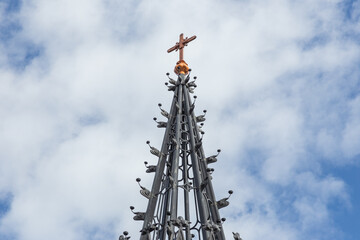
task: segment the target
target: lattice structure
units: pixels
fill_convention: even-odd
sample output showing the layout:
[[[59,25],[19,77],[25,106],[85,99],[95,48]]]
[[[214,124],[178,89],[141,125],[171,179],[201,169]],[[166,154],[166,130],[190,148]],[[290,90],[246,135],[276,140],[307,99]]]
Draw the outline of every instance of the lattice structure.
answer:
[[[192,239],[207,240],[225,240],[223,225],[225,218],[220,218],[219,209],[229,205],[229,198],[233,192],[229,190],[229,196],[220,200],[216,200],[212,184],[212,174],[214,170],[209,164],[216,163],[220,148],[214,156],[205,157],[202,141],[204,133],[202,127],[205,120],[206,110],[204,110],[202,115],[196,116],[195,110],[196,95],[192,101],[191,95],[196,87],[195,81],[196,77],[190,80],[190,70],[183,58],[183,49],[186,44],[197,37],[195,36],[184,39],[181,33],[179,42],[167,51],[180,50],[180,59],[175,68],[177,79],[173,79],[168,76],[169,80],[166,84],[169,90],[174,92],[171,108],[169,112],[163,109],[161,103],[159,106],[161,115],[165,117],[166,121],[159,121],[154,118],[158,128],[165,128],[164,139],[160,150],[150,145],[149,141],[150,152],[158,158],[158,165],[149,165],[145,161],[146,172],[155,174],[151,191],[142,186],[140,177],[136,179],[140,187],[140,193],[149,200],[146,212],[136,212],[134,207],[129,207],[135,215],[134,220],[143,221],[140,240],[166,240],[188,240]],[[119,239],[130,239],[126,231]],[[236,240],[241,239],[238,233],[232,233]]]

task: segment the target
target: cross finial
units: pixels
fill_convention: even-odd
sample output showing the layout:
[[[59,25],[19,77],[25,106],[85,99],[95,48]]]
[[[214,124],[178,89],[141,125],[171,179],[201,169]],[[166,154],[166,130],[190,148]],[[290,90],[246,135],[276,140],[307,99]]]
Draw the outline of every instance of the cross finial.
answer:
[[[183,57],[183,48],[191,41],[195,39],[196,39],[196,37],[195,35],[189,38],[186,37],[184,40],[184,35],[185,34],[181,33],[179,39],[179,43],[178,41],[175,45],[166,51],[169,53],[175,50],[180,50],[179,53],[179,61],[184,60]]]
[[[185,46],[187,46],[188,43],[193,40],[197,38],[196,37],[195,35],[189,38],[187,36],[184,40],[184,35],[182,32],[179,37],[179,42],[177,42],[174,46],[167,50],[168,54],[169,53],[175,50],[175,51],[179,50],[179,60],[176,65],[174,70],[176,74],[187,74],[187,73],[189,69],[185,61],[184,60],[184,55],[183,50]]]

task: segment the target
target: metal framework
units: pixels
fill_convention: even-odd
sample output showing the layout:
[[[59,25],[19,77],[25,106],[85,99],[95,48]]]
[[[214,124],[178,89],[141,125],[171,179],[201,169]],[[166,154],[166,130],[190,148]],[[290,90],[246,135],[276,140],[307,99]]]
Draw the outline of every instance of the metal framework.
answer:
[[[154,118],[158,128],[165,128],[165,132],[162,145],[160,150],[152,146],[147,142],[150,148],[150,152],[158,158],[158,164],[150,165],[145,161],[146,172],[155,174],[151,191],[142,186],[140,177],[136,179],[140,187],[140,193],[149,200],[146,212],[135,212],[133,206],[129,207],[135,215],[133,220],[143,221],[140,240],[188,240],[192,239],[207,240],[225,240],[223,222],[227,219],[221,218],[218,210],[229,205],[229,198],[234,191],[229,190],[229,196],[220,200],[216,200],[212,184],[212,174],[215,170],[209,166],[217,161],[220,150],[214,155],[206,157],[204,153],[202,141],[204,132],[202,127],[205,120],[206,110],[204,110],[202,115],[195,116],[195,108],[196,96],[190,97],[197,85],[195,84],[196,76],[190,81],[190,70],[183,59],[183,48],[187,43],[196,38],[196,36],[184,39],[181,33],[179,42],[167,52],[180,49],[180,59],[174,71],[178,74],[177,81],[169,77],[169,73],[167,73],[169,80],[166,84],[169,91],[175,92],[169,113],[159,103],[160,113],[165,117],[166,121],[159,121]],[[128,233],[124,232],[119,239],[129,239]],[[235,240],[241,240],[239,233],[232,233]],[[178,64],[186,64],[181,66]]]

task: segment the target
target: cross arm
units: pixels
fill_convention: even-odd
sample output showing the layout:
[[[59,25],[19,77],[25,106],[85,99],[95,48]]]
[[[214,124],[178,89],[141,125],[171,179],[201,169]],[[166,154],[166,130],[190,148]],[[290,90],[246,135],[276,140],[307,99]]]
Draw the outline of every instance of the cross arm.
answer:
[[[169,53],[175,50],[178,50],[179,48],[179,43],[176,43],[176,45],[166,51]]]
[[[186,38],[184,41],[184,45],[190,42],[191,41],[192,41],[197,38],[196,37],[195,35],[189,38]]]

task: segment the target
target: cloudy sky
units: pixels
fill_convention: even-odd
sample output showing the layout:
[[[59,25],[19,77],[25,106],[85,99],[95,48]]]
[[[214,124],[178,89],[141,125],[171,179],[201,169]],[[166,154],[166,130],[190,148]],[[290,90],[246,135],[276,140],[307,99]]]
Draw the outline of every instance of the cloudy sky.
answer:
[[[219,212],[227,219],[224,228],[229,240],[233,231],[238,231],[245,240],[276,239],[280,240],[325,239],[357,240],[360,235],[360,30],[360,0],[206,0],[193,1],[87,0],[0,0],[0,240],[105,240],[117,239],[121,231],[128,230],[134,240],[138,238],[141,223],[133,221],[129,206],[134,205],[138,211],[145,211],[147,200],[139,195],[136,178],[141,177],[145,186],[150,188],[153,175],[145,173],[143,162],[156,163],[156,158],[148,153],[147,139],[158,148],[162,141],[163,129],[157,129],[152,117],[160,117],[158,103],[169,109],[172,94],[165,88],[166,72],[172,72],[178,54],[165,51],[176,42],[181,31],[187,36],[198,35],[185,50],[185,58],[198,79],[196,114],[208,109],[203,146],[207,155],[214,154],[218,148],[223,149],[213,175],[217,198],[225,197],[229,188],[234,190],[230,206]]]

